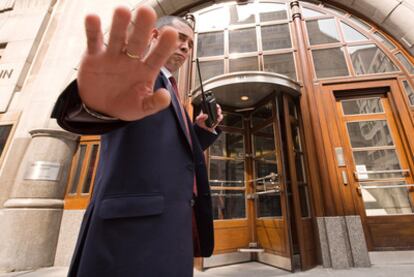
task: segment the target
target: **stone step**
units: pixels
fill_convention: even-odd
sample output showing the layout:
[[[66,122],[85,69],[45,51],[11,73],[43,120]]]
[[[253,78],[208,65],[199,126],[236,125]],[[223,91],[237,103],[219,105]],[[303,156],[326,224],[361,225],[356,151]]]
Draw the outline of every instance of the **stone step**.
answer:
[[[414,266],[414,251],[409,250],[411,251],[373,251],[369,252],[369,256],[372,264],[375,265],[397,264],[413,264]]]

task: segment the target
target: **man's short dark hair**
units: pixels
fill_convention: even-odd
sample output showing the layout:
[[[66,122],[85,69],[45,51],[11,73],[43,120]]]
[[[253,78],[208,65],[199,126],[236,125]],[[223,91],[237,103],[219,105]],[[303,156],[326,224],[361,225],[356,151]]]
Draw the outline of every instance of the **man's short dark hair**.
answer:
[[[156,28],[159,29],[165,26],[173,26],[175,20],[176,21],[180,21],[180,22],[185,24],[191,28],[193,31],[193,27],[190,22],[189,22],[181,17],[168,15],[166,16],[159,17],[155,25]]]

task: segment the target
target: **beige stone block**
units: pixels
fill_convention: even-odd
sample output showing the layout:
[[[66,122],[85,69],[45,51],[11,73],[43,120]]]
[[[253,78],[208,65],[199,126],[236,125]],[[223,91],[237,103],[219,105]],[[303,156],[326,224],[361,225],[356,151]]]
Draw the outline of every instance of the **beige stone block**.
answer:
[[[3,25],[0,29],[0,41],[5,42],[17,41],[20,40],[35,39],[46,13],[42,12],[43,13],[28,15],[24,14],[20,15],[13,15],[9,16]]]
[[[55,259],[54,266],[69,266],[75,247],[78,235],[85,210],[64,210],[61,223],[58,241]]]
[[[15,85],[0,85],[0,112],[4,113],[5,112],[7,111],[9,105],[12,98],[13,93],[15,88]]]
[[[414,29],[414,22],[412,19],[414,15],[414,11],[410,9],[404,5],[399,5],[390,15],[383,23],[381,26],[382,27],[397,39],[399,40],[406,34],[410,32]]]
[[[25,62],[33,45],[33,41],[34,40],[31,39],[27,40],[13,41],[8,43],[1,57],[1,62],[4,63]]]
[[[1,63],[0,66],[0,86],[12,85],[16,84],[18,80],[21,73],[21,71],[24,66],[25,62],[15,62],[13,63]]]
[[[368,18],[377,24],[381,24],[390,13],[400,4],[401,0],[389,0],[385,1],[371,0],[367,0],[363,1],[355,1],[352,8],[356,11],[360,11]]]
[[[31,269],[53,265],[59,229],[62,213],[62,209],[4,209],[0,220],[2,223],[0,226],[0,270],[7,271],[15,271]]]
[[[200,1],[182,0],[159,0],[158,2],[163,11],[167,14],[171,14],[187,6],[195,4],[195,2],[200,2],[200,4],[205,1]]]

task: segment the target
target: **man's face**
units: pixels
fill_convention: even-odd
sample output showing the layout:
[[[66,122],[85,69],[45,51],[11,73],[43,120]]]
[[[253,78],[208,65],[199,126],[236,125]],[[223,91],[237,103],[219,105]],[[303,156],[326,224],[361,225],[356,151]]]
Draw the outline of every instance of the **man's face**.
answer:
[[[194,34],[192,29],[186,24],[176,20],[174,22],[172,27],[175,28],[178,33],[179,37],[179,43],[177,48],[174,53],[170,56],[164,66],[172,73],[178,70],[183,64],[189,56],[193,47],[193,40]],[[162,27],[160,31],[162,32]]]

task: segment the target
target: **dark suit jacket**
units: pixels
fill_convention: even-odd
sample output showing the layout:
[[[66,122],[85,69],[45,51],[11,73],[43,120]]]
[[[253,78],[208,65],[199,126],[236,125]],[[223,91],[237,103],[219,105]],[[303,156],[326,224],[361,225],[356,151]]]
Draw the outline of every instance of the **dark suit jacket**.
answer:
[[[90,117],[82,108],[78,93],[76,81],[72,82],[59,97],[52,114],[62,128],[72,132],[83,134],[102,134],[99,164],[96,175],[93,196],[85,213],[69,272],[69,276],[103,276],[185,277],[193,275],[192,213],[194,208],[201,251],[201,256],[211,256],[214,244],[211,199],[207,173],[203,152],[215,140],[217,136],[191,123],[186,115],[190,127],[191,141],[187,137],[182,116],[174,93],[166,78],[161,73],[156,82],[155,89],[163,87],[171,91],[172,103],[168,108],[158,113],[133,122],[115,121],[104,121]],[[197,181],[198,197],[192,202],[194,175]]]

